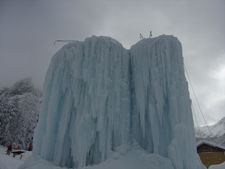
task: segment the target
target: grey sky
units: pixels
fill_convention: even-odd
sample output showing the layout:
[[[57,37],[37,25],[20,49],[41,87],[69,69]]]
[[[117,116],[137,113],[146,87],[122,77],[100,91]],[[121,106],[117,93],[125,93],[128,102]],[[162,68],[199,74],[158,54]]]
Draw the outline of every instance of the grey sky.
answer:
[[[223,0],[132,0],[35,0],[0,0],[0,86],[7,86],[24,77],[32,77],[37,86],[41,87],[43,82],[45,73],[52,56],[61,45],[52,46],[55,39],[69,39],[82,40],[88,36],[94,35],[102,35],[111,36],[121,42],[124,46],[128,48],[137,41],[140,32],[147,37],[150,29],[153,31],[153,36],[164,34],[172,34],[178,37],[183,45],[183,53],[187,67],[190,69],[190,76],[193,82],[202,109],[205,114],[208,123],[212,123],[224,116],[225,116],[225,15],[225,1]],[[202,118],[197,109],[195,99],[193,99],[195,118],[198,119]],[[203,121],[199,120],[197,124],[203,124]]]

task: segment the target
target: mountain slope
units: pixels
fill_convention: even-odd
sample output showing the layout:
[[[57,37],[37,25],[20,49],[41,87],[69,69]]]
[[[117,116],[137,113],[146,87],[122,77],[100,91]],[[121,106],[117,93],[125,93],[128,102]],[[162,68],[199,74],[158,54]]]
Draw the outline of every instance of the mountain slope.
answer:
[[[197,140],[205,139],[211,141],[216,142],[214,143],[220,144],[225,146],[225,117],[223,118],[217,123],[211,126],[207,126],[196,128],[196,134]]]

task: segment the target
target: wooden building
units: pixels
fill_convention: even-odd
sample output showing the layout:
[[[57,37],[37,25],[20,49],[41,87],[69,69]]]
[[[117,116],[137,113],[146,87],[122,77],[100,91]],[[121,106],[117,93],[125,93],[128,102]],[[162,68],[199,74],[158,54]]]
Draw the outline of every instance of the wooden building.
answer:
[[[224,162],[225,160],[225,147],[212,142],[207,141],[203,140],[197,143],[197,151],[203,164],[208,168],[209,166],[219,164]]]

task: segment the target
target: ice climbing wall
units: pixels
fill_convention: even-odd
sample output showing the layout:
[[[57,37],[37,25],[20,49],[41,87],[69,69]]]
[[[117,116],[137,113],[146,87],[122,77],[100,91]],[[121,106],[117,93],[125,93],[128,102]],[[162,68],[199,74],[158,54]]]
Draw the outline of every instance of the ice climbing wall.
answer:
[[[34,145],[34,153],[39,155],[46,160],[52,161],[59,166],[78,167],[100,163],[108,158],[111,151],[114,151],[117,146],[129,144],[135,141],[148,152],[160,155],[171,160],[175,169],[197,169],[201,168],[195,149],[194,134],[191,107],[191,102],[189,96],[187,83],[185,79],[183,65],[183,60],[180,42],[175,37],[163,35],[155,38],[144,39],[132,46],[130,50],[123,48],[121,44],[111,38],[94,36],[82,42],[77,41],[66,45],[56,53],[51,62],[46,77],[44,87],[44,97],[38,125],[35,132]]]

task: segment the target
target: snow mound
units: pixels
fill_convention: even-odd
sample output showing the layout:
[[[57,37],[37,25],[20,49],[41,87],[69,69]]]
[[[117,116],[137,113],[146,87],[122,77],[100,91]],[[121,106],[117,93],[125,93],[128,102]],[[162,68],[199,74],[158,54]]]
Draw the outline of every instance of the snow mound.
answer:
[[[44,96],[38,125],[35,132],[34,143],[34,154],[59,166],[76,168],[99,164],[104,166],[103,162],[109,160],[111,155],[116,149],[122,145],[129,145],[135,142],[147,152],[155,155],[148,160],[156,159],[155,163],[156,168],[162,169],[166,166],[176,169],[199,169],[203,168],[196,152],[191,106],[188,90],[188,86],[184,75],[182,51],[180,42],[175,37],[163,35],[155,38],[144,39],[132,46],[130,50],[125,49],[121,44],[112,38],[95,36],[88,38],[83,42],[78,41],[66,45],[56,53],[51,62],[46,77],[44,87]],[[131,159],[128,153],[124,159],[120,157],[121,161]],[[172,165],[166,165],[161,159],[172,162]],[[146,163],[146,168],[150,168],[150,163]]]
[[[225,117],[223,118],[217,123],[213,125],[209,126],[205,126],[197,128],[196,129],[196,137],[202,138],[215,137],[219,137],[225,135]]]
[[[12,154],[10,155],[6,155],[6,149],[8,148],[1,146],[0,147],[0,169],[18,169],[19,166],[23,164],[26,159],[31,156],[32,152],[25,151],[25,153],[23,153],[22,158],[23,159],[20,159],[20,155],[19,155],[15,157],[14,158]]]
[[[224,163],[217,165],[210,166],[210,168],[208,169],[225,169],[225,161]]]
[[[223,118],[217,123],[213,125],[209,126],[205,126],[196,128],[196,136],[198,141],[201,140],[207,140],[211,142],[215,142],[215,143],[220,145],[225,146],[225,117]]]
[[[140,148],[127,146],[122,145],[115,150],[115,152],[111,153],[109,159],[99,164],[91,166],[83,167],[80,169],[160,169],[173,169],[172,163],[169,159],[162,157],[156,154],[150,154]],[[27,163],[19,168],[20,169],[22,168],[39,169],[43,168],[48,169],[64,169],[57,166],[44,160],[37,156],[33,156]]]
[[[84,169],[128,169],[169,169],[173,169],[173,166],[170,160],[156,154],[148,154],[145,152],[138,150],[132,150],[125,154],[113,159],[109,159],[97,165],[93,166],[84,167]]]

